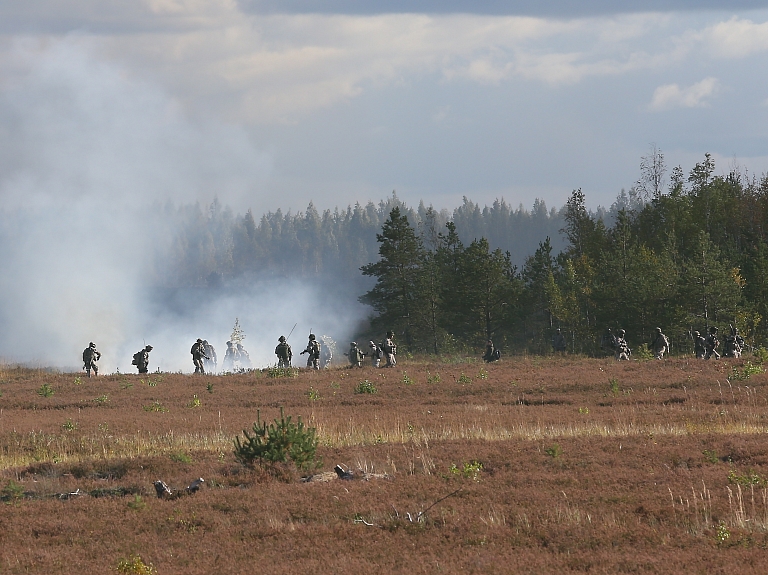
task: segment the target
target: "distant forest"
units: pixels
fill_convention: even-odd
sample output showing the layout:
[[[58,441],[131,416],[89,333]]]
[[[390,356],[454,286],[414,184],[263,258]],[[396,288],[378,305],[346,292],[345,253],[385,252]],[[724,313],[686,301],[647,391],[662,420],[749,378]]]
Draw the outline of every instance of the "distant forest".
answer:
[[[370,335],[393,328],[403,351],[439,353],[481,348],[488,337],[507,352],[547,353],[554,330],[560,328],[568,335],[569,351],[595,354],[607,328],[624,328],[631,347],[650,341],[654,327],[661,327],[673,341],[673,353],[691,351],[691,331],[735,325],[751,346],[765,345],[768,316],[768,176],[750,178],[735,169],[724,175],[714,175],[715,165],[709,154],[686,175],[678,166],[668,176],[663,154],[655,149],[641,160],[641,177],[628,192],[622,191],[609,209],[587,210],[585,193],[575,189],[564,207],[549,209],[538,199],[530,211],[521,206],[514,210],[501,199],[483,208],[467,199],[451,212],[421,205],[414,209],[404,205],[395,194],[380,202],[320,212],[311,202],[304,213],[269,212],[256,219],[251,211],[239,216],[216,201],[205,210],[198,205],[166,210],[166,218],[176,219],[175,236],[169,239],[173,265],[156,269],[157,283],[168,287],[207,286],[248,277],[333,278],[352,287],[374,313]]]

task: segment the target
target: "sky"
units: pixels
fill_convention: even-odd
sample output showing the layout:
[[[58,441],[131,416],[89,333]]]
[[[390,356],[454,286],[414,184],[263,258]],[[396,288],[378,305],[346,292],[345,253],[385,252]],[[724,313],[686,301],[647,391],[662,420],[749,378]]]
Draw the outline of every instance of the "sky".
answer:
[[[500,198],[529,209],[538,197],[550,207],[563,205],[573,189],[582,188],[590,207],[608,206],[640,177],[640,160],[656,145],[670,167],[680,165],[686,173],[711,152],[719,174],[735,168],[760,177],[768,168],[768,0],[522,1],[393,0],[380,2],[297,0],[37,0],[33,2],[0,1],[0,237],[7,271],[0,283],[0,356],[64,363],[98,335],[115,355],[137,350],[148,337],[162,338],[172,327],[151,327],[151,318],[134,314],[148,288],[141,281],[141,256],[166,229],[148,223],[147,213],[158,202],[210,204],[214,196],[237,211],[303,210],[311,200],[320,209],[378,200],[395,191],[406,203],[454,209],[465,196],[482,205]],[[208,312],[174,323],[191,343],[211,316]],[[226,335],[238,307],[227,296],[215,333]],[[244,301],[260,301],[269,286],[256,286]],[[296,318],[318,326],[310,304]],[[53,351],[34,355],[28,342],[37,340]],[[254,313],[252,324],[281,323]]]

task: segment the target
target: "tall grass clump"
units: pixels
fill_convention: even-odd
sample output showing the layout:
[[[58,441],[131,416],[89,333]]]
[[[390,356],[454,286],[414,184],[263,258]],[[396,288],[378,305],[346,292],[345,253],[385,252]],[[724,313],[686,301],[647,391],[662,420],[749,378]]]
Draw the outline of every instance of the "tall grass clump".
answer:
[[[318,440],[315,428],[305,426],[300,416],[295,424],[290,416],[285,417],[282,407],[280,413],[280,418],[269,424],[260,421],[260,412],[257,410],[257,419],[252,428],[253,436],[247,430],[243,431],[245,437],[242,442],[239,437],[235,438],[234,454],[236,459],[245,465],[253,466],[256,462],[272,464],[291,462],[295,464],[298,469],[309,469],[321,464],[316,455]]]

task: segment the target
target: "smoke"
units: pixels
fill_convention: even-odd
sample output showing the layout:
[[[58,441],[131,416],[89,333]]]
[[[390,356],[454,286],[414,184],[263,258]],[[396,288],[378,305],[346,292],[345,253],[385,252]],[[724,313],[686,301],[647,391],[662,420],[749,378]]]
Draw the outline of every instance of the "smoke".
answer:
[[[192,366],[189,348],[197,337],[210,340],[222,354],[236,316],[248,335],[245,344],[256,366],[274,363],[273,351],[278,335],[287,333],[293,324],[346,335],[363,314],[361,306],[328,304],[325,293],[296,281],[275,283],[254,280],[232,288],[168,292],[156,289],[152,267],[163,268],[175,231],[158,206],[209,202],[216,196],[225,204],[258,209],[262,199],[254,191],[270,171],[270,159],[255,149],[241,128],[187,118],[182,108],[161,90],[131,78],[99,58],[79,40],[71,38],[41,48],[17,47],[0,93],[0,243],[4,272],[0,277],[0,356],[6,361],[74,368],[80,364],[80,352],[93,340],[102,353],[102,370],[130,370],[131,355],[146,343],[154,346],[150,368],[189,371]]]

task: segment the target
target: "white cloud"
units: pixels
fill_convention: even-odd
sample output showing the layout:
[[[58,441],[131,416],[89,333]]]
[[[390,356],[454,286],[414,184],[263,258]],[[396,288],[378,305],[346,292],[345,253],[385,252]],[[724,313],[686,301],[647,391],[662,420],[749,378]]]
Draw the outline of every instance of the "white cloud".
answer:
[[[718,23],[705,29],[699,36],[700,41],[707,45],[715,56],[729,58],[743,58],[753,54],[768,51],[768,23],[757,24],[749,20],[733,17],[727,21]]]
[[[712,77],[708,77],[699,82],[687,87],[682,88],[677,84],[668,84],[657,87],[654,92],[652,100],[648,108],[653,111],[662,111],[677,108],[696,108],[705,107],[709,105],[708,99],[717,93],[720,87],[719,79]]]

